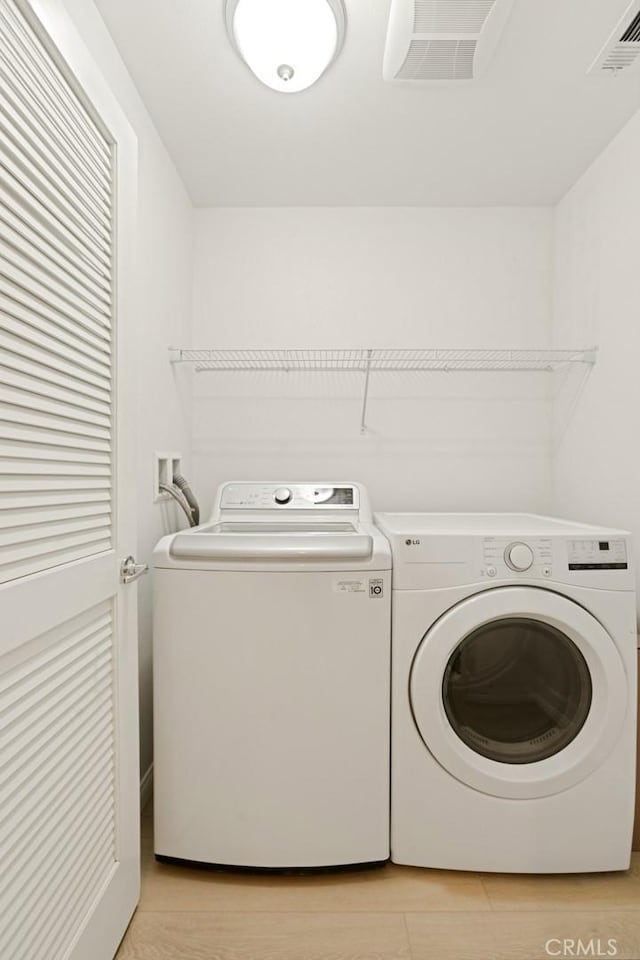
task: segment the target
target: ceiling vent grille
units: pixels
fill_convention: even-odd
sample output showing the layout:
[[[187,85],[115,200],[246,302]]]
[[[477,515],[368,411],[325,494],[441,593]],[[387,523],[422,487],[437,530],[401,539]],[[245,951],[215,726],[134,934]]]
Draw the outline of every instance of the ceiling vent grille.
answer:
[[[621,38],[621,42],[625,43],[628,42],[640,42],[640,11],[639,11]]]
[[[392,0],[385,52],[383,75],[386,81],[449,81],[472,80],[483,72],[494,50],[513,4],[513,0]]]
[[[476,45],[475,41],[435,40],[412,40],[405,60],[396,79],[409,80],[442,80],[473,79],[473,59]]]
[[[590,69],[589,73],[607,73],[611,75],[616,75],[622,72],[629,72],[640,63],[640,0],[633,0],[595,60]]]
[[[483,26],[496,0],[415,0],[414,33],[479,33]]]

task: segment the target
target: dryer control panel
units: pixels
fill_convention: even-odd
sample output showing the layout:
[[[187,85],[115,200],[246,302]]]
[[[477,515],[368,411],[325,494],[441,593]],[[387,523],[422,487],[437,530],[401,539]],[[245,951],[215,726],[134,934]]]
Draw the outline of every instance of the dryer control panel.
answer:
[[[533,576],[551,577],[553,573],[553,557],[552,540],[548,538],[528,538],[524,540],[502,537],[484,537],[482,541],[482,576],[499,579],[517,573],[527,574]]]
[[[593,539],[570,539],[567,544],[569,570],[577,571],[592,570],[628,570],[628,561],[625,541],[621,539],[593,540]]]
[[[568,572],[628,570],[627,544],[624,539],[609,539],[575,538],[564,541],[553,538],[533,538],[519,539],[495,537],[484,537],[482,541],[482,560],[481,577],[500,579],[517,573],[533,577],[552,578]]]

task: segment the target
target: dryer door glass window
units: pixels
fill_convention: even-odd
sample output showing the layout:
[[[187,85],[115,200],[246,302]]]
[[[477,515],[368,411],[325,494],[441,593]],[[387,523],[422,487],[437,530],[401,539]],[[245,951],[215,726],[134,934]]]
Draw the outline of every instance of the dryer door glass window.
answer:
[[[591,703],[592,689],[589,671],[584,658],[574,643],[560,631],[545,622],[524,618],[507,618],[484,624],[465,637],[450,657],[444,675],[442,692],[445,711],[452,728],[468,747],[484,757],[504,763],[521,764],[543,760],[563,750],[576,736],[586,721]]]

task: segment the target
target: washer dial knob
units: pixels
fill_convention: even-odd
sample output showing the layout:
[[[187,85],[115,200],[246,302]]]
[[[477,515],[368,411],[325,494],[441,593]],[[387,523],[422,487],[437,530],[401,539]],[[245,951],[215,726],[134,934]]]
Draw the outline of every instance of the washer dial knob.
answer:
[[[517,572],[523,572],[527,570],[532,566],[534,559],[534,555],[532,550],[526,543],[516,542],[509,545],[505,551],[505,562],[510,569]]]
[[[291,490],[287,488],[282,487],[277,489],[274,494],[274,499],[277,504],[285,504],[289,502],[292,498],[292,494]]]

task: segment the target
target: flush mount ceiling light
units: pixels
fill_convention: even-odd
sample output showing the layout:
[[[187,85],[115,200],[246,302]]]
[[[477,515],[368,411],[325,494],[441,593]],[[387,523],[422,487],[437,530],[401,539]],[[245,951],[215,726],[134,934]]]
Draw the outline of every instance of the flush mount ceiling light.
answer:
[[[231,41],[256,77],[264,84],[280,92],[294,93],[306,89],[318,80],[338,54],[344,39],[346,18],[342,0],[226,0],[226,24]]]

